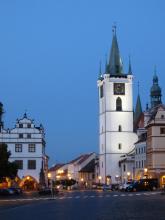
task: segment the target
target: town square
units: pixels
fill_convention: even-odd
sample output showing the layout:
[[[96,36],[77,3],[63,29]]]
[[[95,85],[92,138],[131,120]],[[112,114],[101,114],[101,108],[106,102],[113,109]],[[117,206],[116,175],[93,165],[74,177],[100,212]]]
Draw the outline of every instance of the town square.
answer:
[[[164,10],[165,4],[163,0],[153,1],[107,0],[75,1],[77,0],[49,1],[42,0],[16,1],[0,1],[1,38],[0,55],[1,92],[0,101],[0,219],[48,219],[71,220],[75,219],[104,220],[165,219],[165,140],[164,63],[165,51],[164,42],[165,30],[163,24],[165,17]]]

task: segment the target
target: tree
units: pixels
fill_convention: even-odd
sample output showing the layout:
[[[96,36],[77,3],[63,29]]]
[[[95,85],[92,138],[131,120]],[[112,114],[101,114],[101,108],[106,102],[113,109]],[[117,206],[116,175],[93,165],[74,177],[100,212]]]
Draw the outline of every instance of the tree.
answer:
[[[4,178],[8,177],[12,179],[16,177],[18,169],[18,168],[15,162],[9,162],[9,158],[11,154],[10,151],[7,150],[7,145],[4,143],[0,143],[0,180],[1,182]]]

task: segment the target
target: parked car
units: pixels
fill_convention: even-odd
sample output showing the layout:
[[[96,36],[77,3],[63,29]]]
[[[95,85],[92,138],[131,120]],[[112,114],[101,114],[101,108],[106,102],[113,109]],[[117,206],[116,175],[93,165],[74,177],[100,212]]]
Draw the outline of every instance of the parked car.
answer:
[[[15,192],[13,193],[17,195],[23,194],[22,193],[22,189],[18,187],[10,187],[9,189]]]
[[[156,190],[158,187],[158,179],[142,179],[140,180],[135,182],[129,185],[126,189],[126,191],[134,191],[132,192],[147,190]]]
[[[102,189],[104,191],[112,190],[112,186],[111,185],[103,184]]]
[[[38,195],[53,195],[51,194],[55,195],[59,193],[59,190],[55,188],[51,188],[53,189],[47,187],[46,188],[40,189],[38,193],[40,194]]]
[[[9,188],[4,188],[0,189],[0,195],[3,196],[14,195],[14,190],[13,190]]]
[[[125,183],[119,185],[119,190],[124,191],[126,190],[129,185],[133,184],[133,181],[129,181]]]

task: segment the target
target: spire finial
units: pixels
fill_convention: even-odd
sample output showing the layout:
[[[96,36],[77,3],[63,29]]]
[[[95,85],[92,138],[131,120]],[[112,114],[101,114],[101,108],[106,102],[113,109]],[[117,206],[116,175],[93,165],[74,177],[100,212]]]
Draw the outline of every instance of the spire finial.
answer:
[[[138,83],[138,96],[139,94],[139,89],[140,85],[139,84],[139,80]]]
[[[157,68],[155,64],[154,66],[154,74],[155,76],[157,72]]]
[[[112,31],[115,36],[116,34],[116,30],[117,28],[116,23],[115,21],[112,27]]]

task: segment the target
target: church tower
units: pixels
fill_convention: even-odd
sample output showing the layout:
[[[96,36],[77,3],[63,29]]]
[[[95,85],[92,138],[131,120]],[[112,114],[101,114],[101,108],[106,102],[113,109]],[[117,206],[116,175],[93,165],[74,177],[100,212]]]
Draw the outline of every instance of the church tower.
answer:
[[[122,61],[120,55],[117,38],[115,26],[113,30],[113,35],[112,44],[111,48],[109,61],[106,65],[106,69],[104,74],[100,74],[97,83],[99,91],[99,156],[100,178],[101,182],[105,183],[109,182],[114,183],[119,183],[121,174],[120,175],[119,162],[122,156],[129,152],[134,148],[134,144],[137,140],[137,135],[133,131],[133,98],[132,83],[133,77],[131,68],[131,64],[129,62],[129,69],[128,73],[124,73]]]
[[[162,103],[161,98],[162,94],[161,96],[161,88],[159,86],[158,81],[158,77],[156,73],[156,68],[154,73],[153,80],[153,84],[150,91],[151,103],[151,108],[152,108]]]

